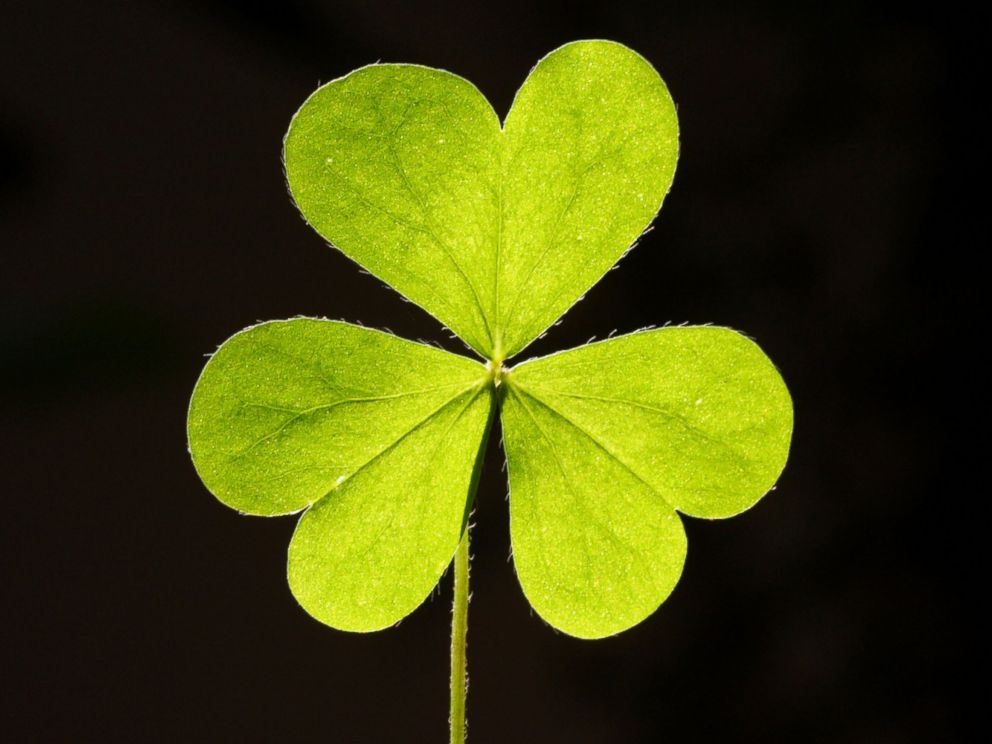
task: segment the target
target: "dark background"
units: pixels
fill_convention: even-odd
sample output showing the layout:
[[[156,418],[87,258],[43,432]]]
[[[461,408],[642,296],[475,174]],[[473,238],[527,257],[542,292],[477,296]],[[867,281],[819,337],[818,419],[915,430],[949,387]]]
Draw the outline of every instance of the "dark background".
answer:
[[[749,513],[724,523],[687,520],[691,548],[684,576],[671,599],[648,622],[614,639],[585,643],[555,633],[532,614],[512,574],[502,460],[494,437],[477,503],[470,636],[471,742],[939,742],[962,735],[956,672],[963,649],[953,514],[961,513],[940,389],[962,384],[943,330],[955,319],[944,302],[964,232],[960,191],[973,165],[971,56],[977,41],[948,7],[929,15],[875,12],[841,1],[820,12],[786,3],[639,8],[612,1],[586,11],[568,5],[435,5],[394,2],[214,2],[9,3],[0,22],[0,199],[3,504],[0,663],[0,737],[7,741],[446,741],[449,581],[398,628],[362,637],[325,629],[296,606],[285,581],[285,552],[295,519],[242,518],[215,501],[199,483],[186,452],[184,413],[204,356],[245,324],[303,314],[357,320],[459,349],[430,317],[363,273],[306,227],[287,197],[280,162],[281,140],[292,113],[318,84],[376,60],[443,66],[474,81],[503,115],[530,66],[551,49],[574,38],[607,37],[632,45],[658,68],[678,101],[683,137],[679,173],[653,232],[532,351],[542,353],[649,324],[713,321],[754,336],[784,373],[797,405],[793,455],[777,490]]]

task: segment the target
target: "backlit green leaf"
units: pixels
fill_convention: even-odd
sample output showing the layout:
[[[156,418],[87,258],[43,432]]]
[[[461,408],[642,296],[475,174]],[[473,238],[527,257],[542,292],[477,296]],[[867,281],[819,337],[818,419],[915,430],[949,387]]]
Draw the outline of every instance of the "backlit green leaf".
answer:
[[[210,360],[194,390],[187,428],[197,472],[219,500],[248,514],[275,515],[304,511],[290,545],[288,572],[292,592],[311,615],[336,628],[366,632],[395,624],[425,599],[449,563],[461,538],[498,397],[511,486],[511,534],[518,578],[531,604],[547,622],[573,636],[595,638],[618,633],[648,617],[676,586],[686,557],[686,538],[680,514],[719,519],[747,510],[772,488],[785,463],[792,435],[790,395],[773,365],[753,341],[718,327],[681,327],[641,332],[504,368],[500,363],[522,351],[600,279],[650,224],[671,184],[678,155],[678,127],[674,104],[662,79],[642,56],[612,41],[583,41],[562,46],[539,62],[520,88],[504,124],[474,85],[451,73],[414,65],[370,65],[319,88],[296,113],[284,142],[284,157],[291,193],[307,222],[341,251],[442,321],[488,361],[488,365],[346,323],[305,319],[265,323],[231,337]]]
[[[261,324],[233,336],[210,359],[194,391],[189,414],[189,440],[194,462],[203,481],[221,501],[244,512],[263,515],[285,514],[316,504],[302,518],[290,550],[290,583],[299,601],[313,616],[333,626],[351,630],[373,630],[395,623],[423,601],[450,561],[460,539],[477,462],[493,406],[489,376],[481,364],[434,348],[349,324],[323,320],[299,319]]]
[[[579,637],[598,637],[617,633],[643,620],[664,600],[679,578],[685,553],[685,540],[676,510],[695,516],[728,517],[750,507],[771,488],[785,464],[791,436],[792,410],[789,394],[774,366],[754,343],[731,330],[713,327],[677,327],[636,333],[523,363],[508,373],[502,415],[511,489],[511,527],[514,558],[521,585],[536,610],[552,625]]]
[[[308,99],[293,120],[285,142],[285,164],[292,194],[308,222],[343,252],[436,316],[483,356],[501,360],[516,353],[552,324],[615,263],[653,219],[671,183],[677,157],[677,123],[673,101],[660,77],[641,56],[614,42],[588,41],[568,44],[543,58],[524,83],[502,130],[497,115],[475,86],[448,72],[410,65],[372,65],[323,86]]]

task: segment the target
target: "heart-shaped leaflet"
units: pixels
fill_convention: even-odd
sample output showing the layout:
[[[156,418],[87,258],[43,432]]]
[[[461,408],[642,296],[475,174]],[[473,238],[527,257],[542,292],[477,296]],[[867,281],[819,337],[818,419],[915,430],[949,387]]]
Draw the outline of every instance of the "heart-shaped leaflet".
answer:
[[[672,181],[678,153],[678,128],[674,104],[662,79],[648,62],[624,46],[603,40],[567,44],[542,59],[521,87],[503,127],[488,101],[470,82],[448,72],[412,65],[370,65],[319,88],[295,115],[285,141],[285,164],[292,194],[307,221],[334,246],[439,319],[483,357],[498,362],[517,354],[568,310],[627,251],[657,213]]]

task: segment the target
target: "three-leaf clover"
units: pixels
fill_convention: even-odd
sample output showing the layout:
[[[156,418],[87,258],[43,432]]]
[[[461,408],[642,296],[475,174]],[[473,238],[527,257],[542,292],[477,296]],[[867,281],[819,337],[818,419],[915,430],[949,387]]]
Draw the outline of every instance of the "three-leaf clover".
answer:
[[[243,513],[276,516],[303,511],[289,549],[288,576],[293,593],[310,615],[335,628],[366,632],[393,625],[424,601],[449,565],[464,533],[489,429],[498,409],[508,467],[513,559],[524,594],[544,621],[573,636],[593,638],[615,634],[642,621],[664,601],[680,577],[687,549],[681,514],[725,518],[749,508],[773,486],[786,462],[792,429],[792,403],[780,375],[754,342],[720,326],[672,327],[643,331],[507,366],[601,278],[649,226],[672,182],[679,149],[675,107],[663,80],[645,59],[616,42],[586,41],[565,45],[542,59],[523,84],[504,123],[472,83],[447,72],[414,65],[374,64],[318,88],[294,117],[284,143],[289,188],[304,217],[328,242],[444,323],[480,357],[480,361],[348,323],[304,318],[264,323],[237,333],[212,356],[195,388],[189,412],[189,444],[198,474],[218,499]]]

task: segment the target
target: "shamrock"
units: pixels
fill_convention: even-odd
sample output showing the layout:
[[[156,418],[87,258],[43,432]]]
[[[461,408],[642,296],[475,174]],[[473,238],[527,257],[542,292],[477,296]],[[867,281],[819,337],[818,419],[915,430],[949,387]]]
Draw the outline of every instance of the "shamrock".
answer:
[[[508,366],[609,270],[650,224],[671,184],[679,151],[676,109],[663,80],[645,59],[616,42],[586,41],[565,45],[542,59],[523,84],[504,123],[472,83],[447,72],[414,65],[372,64],[319,88],[294,116],[283,146],[289,189],[305,219],[336,248],[443,322],[480,357],[480,361],[349,323],[307,318],[261,323],[229,338],[209,360],[191,398],[188,429],[190,449],[199,475],[218,500],[255,516],[302,513],[289,549],[288,579],[302,608],[327,625],[357,632],[391,626],[423,603],[463,542],[488,434],[499,411],[508,466],[513,560],[524,594],[544,621],[572,636],[594,638],[615,634],[642,621],[666,599],[680,576],[687,550],[681,514],[709,518],[729,517],[750,507],[774,486],[788,455],[792,424],[791,398],[777,370],[754,342],[727,328],[708,326],[646,330]]]

